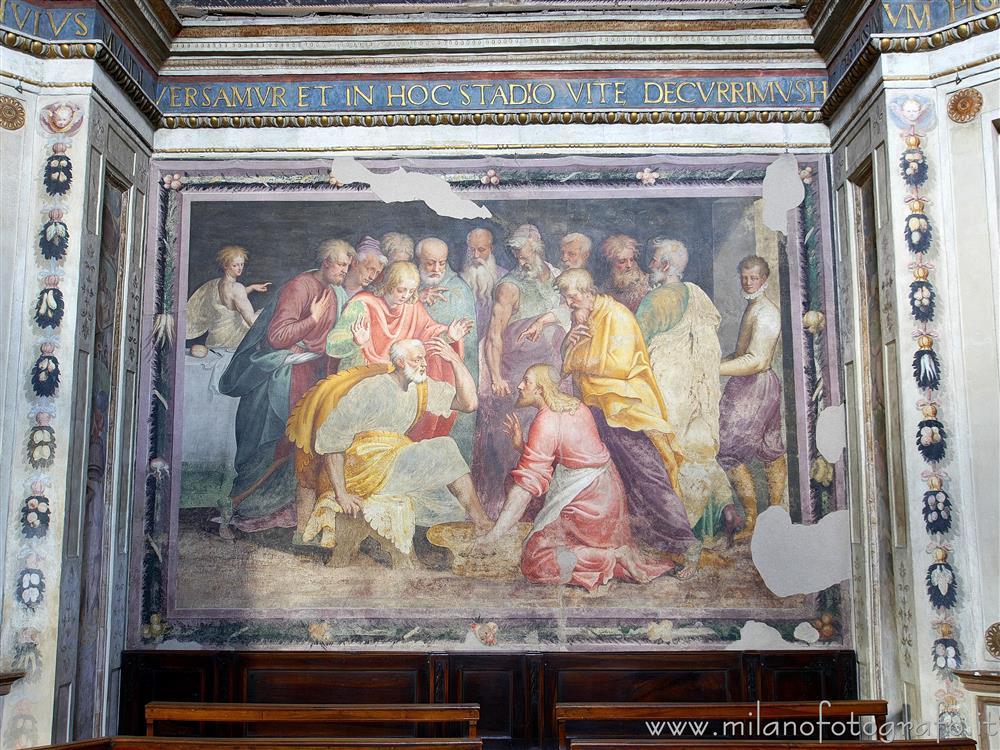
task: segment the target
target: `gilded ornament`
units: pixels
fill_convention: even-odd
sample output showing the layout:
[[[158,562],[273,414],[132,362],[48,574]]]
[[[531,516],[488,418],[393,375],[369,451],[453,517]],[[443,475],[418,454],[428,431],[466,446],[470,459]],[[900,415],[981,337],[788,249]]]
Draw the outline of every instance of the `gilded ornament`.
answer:
[[[1000,658],[1000,622],[995,622],[988,627],[985,634],[986,648],[988,653],[995,658]]]
[[[951,120],[957,123],[967,123],[974,119],[982,109],[983,97],[977,89],[969,87],[956,92],[948,99],[948,115]]]
[[[13,131],[17,130],[24,126],[26,118],[23,104],[18,100],[9,96],[0,96],[0,127]]]

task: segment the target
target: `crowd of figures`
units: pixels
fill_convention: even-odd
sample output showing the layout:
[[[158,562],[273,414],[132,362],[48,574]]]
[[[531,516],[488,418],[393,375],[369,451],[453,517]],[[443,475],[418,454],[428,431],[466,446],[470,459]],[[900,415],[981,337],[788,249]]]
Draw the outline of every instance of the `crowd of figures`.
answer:
[[[196,289],[186,308],[187,339],[236,350],[218,385],[222,393],[237,399],[235,480],[218,519],[222,536],[277,527],[294,528],[292,544],[339,547],[335,560],[347,563],[362,537],[372,534],[398,565],[418,564],[428,528],[446,522],[470,520],[477,531],[472,553],[486,555],[522,520],[533,524],[521,556],[521,572],[531,582],[577,584],[590,590],[615,578],[641,583],[665,573],[684,579],[696,572],[702,548],[749,538],[759,508],[752,460],[762,462],[769,504],[782,503],[787,471],[781,424],[781,380],[771,367],[780,335],[780,310],[766,295],[769,264],[755,254],[742,259],[737,269],[746,304],[734,353],[722,357],[718,333],[720,313],[702,288],[683,279],[689,253],[681,242],[664,236],[651,240],[646,270],[639,265],[640,243],[625,234],[607,237],[593,253],[589,237],[572,232],[561,239],[558,266],[549,263],[538,227],[525,223],[503,238],[515,262],[509,270],[498,263],[491,229],[469,231],[459,273],[451,267],[448,244],[434,236],[415,241],[400,232],[364,238],[355,246],[336,238],[318,247],[317,268],[296,275],[256,311],[249,297],[269,285],[239,283],[249,256],[243,247],[226,246],[217,255],[223,275]],[[606,262],[607,278],[599,287],[589,270],[597,257]],[[360,523],[366,533],[349,535]]]

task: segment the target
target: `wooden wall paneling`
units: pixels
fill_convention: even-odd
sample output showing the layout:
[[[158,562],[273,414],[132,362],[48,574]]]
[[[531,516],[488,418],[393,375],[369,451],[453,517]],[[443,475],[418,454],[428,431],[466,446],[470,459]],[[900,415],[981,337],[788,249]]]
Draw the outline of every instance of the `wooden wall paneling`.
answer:
[[[528,662],[525,654],[471,654],[452,654],[448,657],[450,697],[451,702],[480,704],[479,736],[490,740],[489,746],[497,748],[526,747],[537,737],[537,722],[530,721],[531,709],[531,695]]]
[[[754,655],[759,661],[759,695],[753,699],[765,701],[821,700],[854,699],[858,698],[857,671],[854,651],[832,651],[828,652],[761,652]]]
[[[554,748],[556,741],[554,709],[557,702],[619,701],[688,702],[857,699],[857,668],[853,650],[806,650],[785,652],[696,652],[508,653],[483,651],[451,653],[326,652],[138,651],[124,653],[120,734],[144,733],[143,707],[150,700],[238,702],[321,703],[480,703],[481,709],[480,731],[486,748]],[[260,735],[287,732],[287,727],[228,725],[179,725],[168,727],[173,734]],[[575,722],[573,736],[640,735],[644,727]],[[370,725],[300,727],[302,735],[372,735]],[[401,725],[390,730],[401,737],[418,734],[412,725]],[[434,727],[424,727],[421,734],[435,734]]]
[[[543,689],[544,719],[543,734],[546,746],[551,746],[556,736],[554,709],[557,702],[691,702],[695,701],[720,702],[745,700],[742,659],[739,652],[668,652],[612,653],[596,654],[545,654]],[[634,734],[635,727],[606,722],[596,724],[577,722],[574,728],[577,733],[588,736]]]
[[[431,703],[429,658],[426,654],[336,653],[274,653],[250,652],[236,655],[232,670],[235,687],[233,701],[272,703]],[[417,727],[409,723],[382,725],[344,723],[333,725],[295,724],[295,734],[305,736],[375,736],[380,735],[417,736]],[[240,736],[273,736],[290,733],[288,725],[254,724],[243,728]]]
[[[118,734],[127,735],[145,735],[144,707],[149,701],[160,700],[203,702],[216,700],[219,675],[215,655],[211,652],[175,652],[125,652],[122,657],[122,687],[120,695],[119,722]],[[166,725],[162,727],[162,734],[190,735],[200,731],[197,725]]]

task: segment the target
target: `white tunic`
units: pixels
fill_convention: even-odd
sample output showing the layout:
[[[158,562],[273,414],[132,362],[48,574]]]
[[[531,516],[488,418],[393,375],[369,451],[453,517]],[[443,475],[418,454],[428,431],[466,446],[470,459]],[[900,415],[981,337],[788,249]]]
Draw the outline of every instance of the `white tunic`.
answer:
[[[417,525],[428,526],[441,522],[465,520],[465,512],[446,486],[470,471],[452,437],[443,436],[411,443],[400,450],[386,481],[376,497],[407,497],[413,502]],[[380,431],[404,434],[415,422],[417,406],[417,387],[411,382],[405,391],[401,390],[394,377],[388,374],[366,378],[347,393],[317,431],[315,449],[318,454],[343,453],[348,449],[357,434],[368,431]],[[453,385],[428,378],[427,412],[446,418],[453,412],[451,406],[456,393]]]
[[[188,300],[185,311],[186,321],[186,339],[197,338],[207,332],[206,347],[237,348],[247,332],[249,328],[239,311],[230,308],[222,301],[220,291],[221,279],[213,279],[199,287]]]

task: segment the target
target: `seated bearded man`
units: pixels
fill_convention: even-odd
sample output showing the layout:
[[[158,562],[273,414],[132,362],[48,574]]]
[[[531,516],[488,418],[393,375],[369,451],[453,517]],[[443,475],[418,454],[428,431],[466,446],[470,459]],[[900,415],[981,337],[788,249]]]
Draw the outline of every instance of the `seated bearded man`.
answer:
[[[482,530],[490,526],[473,487],[468,467],[453,439],[448,435],[415,441],[410,436],[419,419],[426,413],[447,417],[454,411],[471,412],[477,408],[476,384],[459,356],[439,338],[425,343],[407,338],[391,345],[389,355],[391,365],[368,365],[330,376],[305,395],[289,419],[288,436],[304,454],[322,457],[323,472],[319,497],[303,537],[307,542],[323,531],[323,546],[339,545],[337,514],[361,515],[372,531],[390,544],[390,553],[397,562],[400,554],[409,559],[416,527],[469,518]],[[441,358],[451,368],[455,385],[428,377],[427,354]],[[367,531],[334,559],[347,563]]]
[[[391,358],[390,351],[392,344],[408,338],[427,342],[436,337],[446,341],[460,357],[465,357],[463,340],[475,326],[471,317],[457,317],[448,324],[436,322],[416,296],[421,277],[416,266],[409,262],[400,261],[389,264],[379,293],[363,291],[353,296],[327,338],[326,354],[340,360],[340,371],[366,363],[388,364]],[[449,435],[456,415],[445,418],[429,412],[413,430],[414,438],[421,439]],[[452,370],[440,356],[428,351],[427,373],[430,378],[454,384]]]
[[[515,526],[533,497],[546,496],[522,552],[521,569],[527,579],[539,583],[579,585],[591,591],[615,578],[642,584],[671,569],[673,563],[648,560],[633,546],[624,485],[605,444],[601,441],[591,412],[579,400],[558,390],[554,368],[539,363],[527,369],[519,385],[517,406],[537,409],[525,443],[518,419],[509,414],[504,428],[521,456],[511,475],[513,483],[495,527],[476,542],[480,550],[494,545]]]

